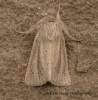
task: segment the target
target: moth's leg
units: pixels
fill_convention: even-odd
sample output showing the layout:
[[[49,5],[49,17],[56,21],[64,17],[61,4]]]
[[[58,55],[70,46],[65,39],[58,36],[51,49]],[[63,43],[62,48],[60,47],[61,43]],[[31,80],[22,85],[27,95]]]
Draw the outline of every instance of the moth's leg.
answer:
[[[63,32],[64,30],[64,34],[65,34],[70,38],[75,41],[80,41],[80,43],[82,39],[79,40],[75,38],[70,35],[67,29],[67,27],[61,20],[57,20],[57,23],[59,27],[60,27]]]
[[[82,34],[82,36],[83,38],[79,39],[77,39],[71,36],[68,31],[67,27],[61,20],[57,20],[57,24],[61,29],[64,33],[65,34],[70,38],[75,41],[78,41],[82,43],[84,41],[82,41],[84,37],[86,37]]]
[[[36,24],[34,25],[30,28],[31,29],[25,32],[22,32],[15,30],[17,33],[26,34],[27,35],[37,28],[37,25]]]
[[[47,18],[46,16],[45,18],[43,18],[34,25],[27,31],[26,32],[22,32],[18,31],[15,29],[14,30],[19,33],[28,35],[30,33],[35,30],[35,29],[40,27],[42,22],[44,22],[48,19]]]
[[[57,14],[56,21],[59,27],[60,25],[61,28],[67,36],[71,38],[72,40],[76,41],[80,41],[82,40],[78,40],[70,35],[67,29],[66,25],[64,25],[64,24],[61,20],[59,12],[60,8],[60,4],[58,10]]]
[[[64,27],[63,30],[66,35],[70,38],[75,41],[81,41],[81,39],[79,40],[71,36],[68,31],[66,25],[62,26]]]

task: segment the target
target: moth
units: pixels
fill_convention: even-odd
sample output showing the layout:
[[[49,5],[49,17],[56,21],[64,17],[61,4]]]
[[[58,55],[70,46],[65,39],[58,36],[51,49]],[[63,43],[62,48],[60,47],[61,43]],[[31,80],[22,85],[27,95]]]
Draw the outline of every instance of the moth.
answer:
[[[59,9],[56,16],[57,17],[50,15],[46,17],[45,17],[39,21],[34,25],[27,31],[26,32],[22,32],[16,31],[20,33],[25,33],[26,35],[32,32],[36,29],[37,29],[37,33],[34,40],[31,52],[30,57],[28,64],[27,70],[25,76],[25,84],[29,86],[41,86],[47,82],[48,81],[52,84],[58,86],[67,86],[71,84],[71,79],[68,68],[68,63],[66,47],[65,42],[64,34],[68,35],[71,39],[76,40],[76,39],[70,36],[66,27],[61,19],[59,13]]]

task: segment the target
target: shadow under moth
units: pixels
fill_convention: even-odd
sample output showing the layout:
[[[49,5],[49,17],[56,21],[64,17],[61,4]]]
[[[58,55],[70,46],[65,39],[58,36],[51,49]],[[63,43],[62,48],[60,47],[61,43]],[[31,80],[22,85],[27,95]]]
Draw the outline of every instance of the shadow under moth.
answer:
[[[29,30],[25,32],[21,32],[17,31],[16,32],[28,34],[32,32],[36,29],[37,29],[37,33],[35,37],[31,52],[30,57],[28,64],[27,70],[25,76],[25,84],[29,86],[41,86],[47,82],[48,81],[52,84],[58,86],[67,86],[71,84],[71,80],[68,69],[68,64],[67,53],[66,49],[65,42],[64,34],[68,35],[71,39],[75,40],[77,39],[75,39],[69,35],[69,34],[66,27],[62,21],[59,14],[59,9],[56,17],[52,16],[49,16],[45,17],[39,21],[34,25]]]

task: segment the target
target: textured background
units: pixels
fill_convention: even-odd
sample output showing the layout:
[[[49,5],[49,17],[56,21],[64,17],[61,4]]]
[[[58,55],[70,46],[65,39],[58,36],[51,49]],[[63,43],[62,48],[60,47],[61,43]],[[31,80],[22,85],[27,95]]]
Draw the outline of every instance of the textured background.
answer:
[[[0,100],[52,100],[56,99],[57,100],[97,100],[98,98],[98,0],[0,0]],[[52,15],[56,15],[58,7],[58,3],[59,4],[61,5],[60,14],[63,21],[67,26],[69,32],[71,36],[82,40],[81,42],[77,42],[70,39],[69,37],[65,36],[66,45],[68,54],[69,68],[70,76],[71,74],[72,83],[70,86],[66,87],[59,87],[53,86],[49,83],[46,84],[41,87],[27,87],[24,83],[24,78],[29,58],[34,38],[36,34],[35,30],[35,35],[29,34],[24,40],[23,37],[24,35],[14,32],[15,27],[17,30],[24,31],[28,30],[28,29],[42,18],[46,16],[47,14],[51,13]],[[52,94],[55,93],[59,93],[57,92],[61,92],[61,94]],[[51,94],[46,94],[48,93],[53,93]],[[67,94],[62,94],[65,93]],[[84,94],[79,94],[82,93]]]

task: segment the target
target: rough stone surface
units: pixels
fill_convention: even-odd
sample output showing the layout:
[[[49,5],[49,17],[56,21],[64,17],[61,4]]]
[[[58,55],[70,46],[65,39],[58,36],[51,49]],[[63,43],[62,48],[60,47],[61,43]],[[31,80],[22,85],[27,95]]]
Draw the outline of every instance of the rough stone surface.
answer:
[[[97,100],[98,98],[98,0],[0,0],[0,100],[53,100],[55,99],[60,100]],[[23,39],[24,35],[14,32],[15,27],[17,30],[24,31],[28,30],[28,29],[42,18],[46,16],[51,12],[51,14],[56,15],[58,7],[58,3],[59,4],[61,5],[60,12],[61,17],[63,21],[66,25],[69,31],[70,35],[78,39],[82,38],[82,41],[80,42],[73,41],[69,38],[65,36],[66,40],[66,44],[68,56],[69,66],[69,70],[72,81],[72,85],[71,85],[67,87],[59,87],[53,86],[48,83],[45,85],[41,87],[27,87],[24,83],[24,78],[32,46],[33,42],[35,36],[31,34],[32,35],[28,35]],[[51,11],[51,9],[55,9]],[[35,33],[36,35],[36,31],[34,31]]]

